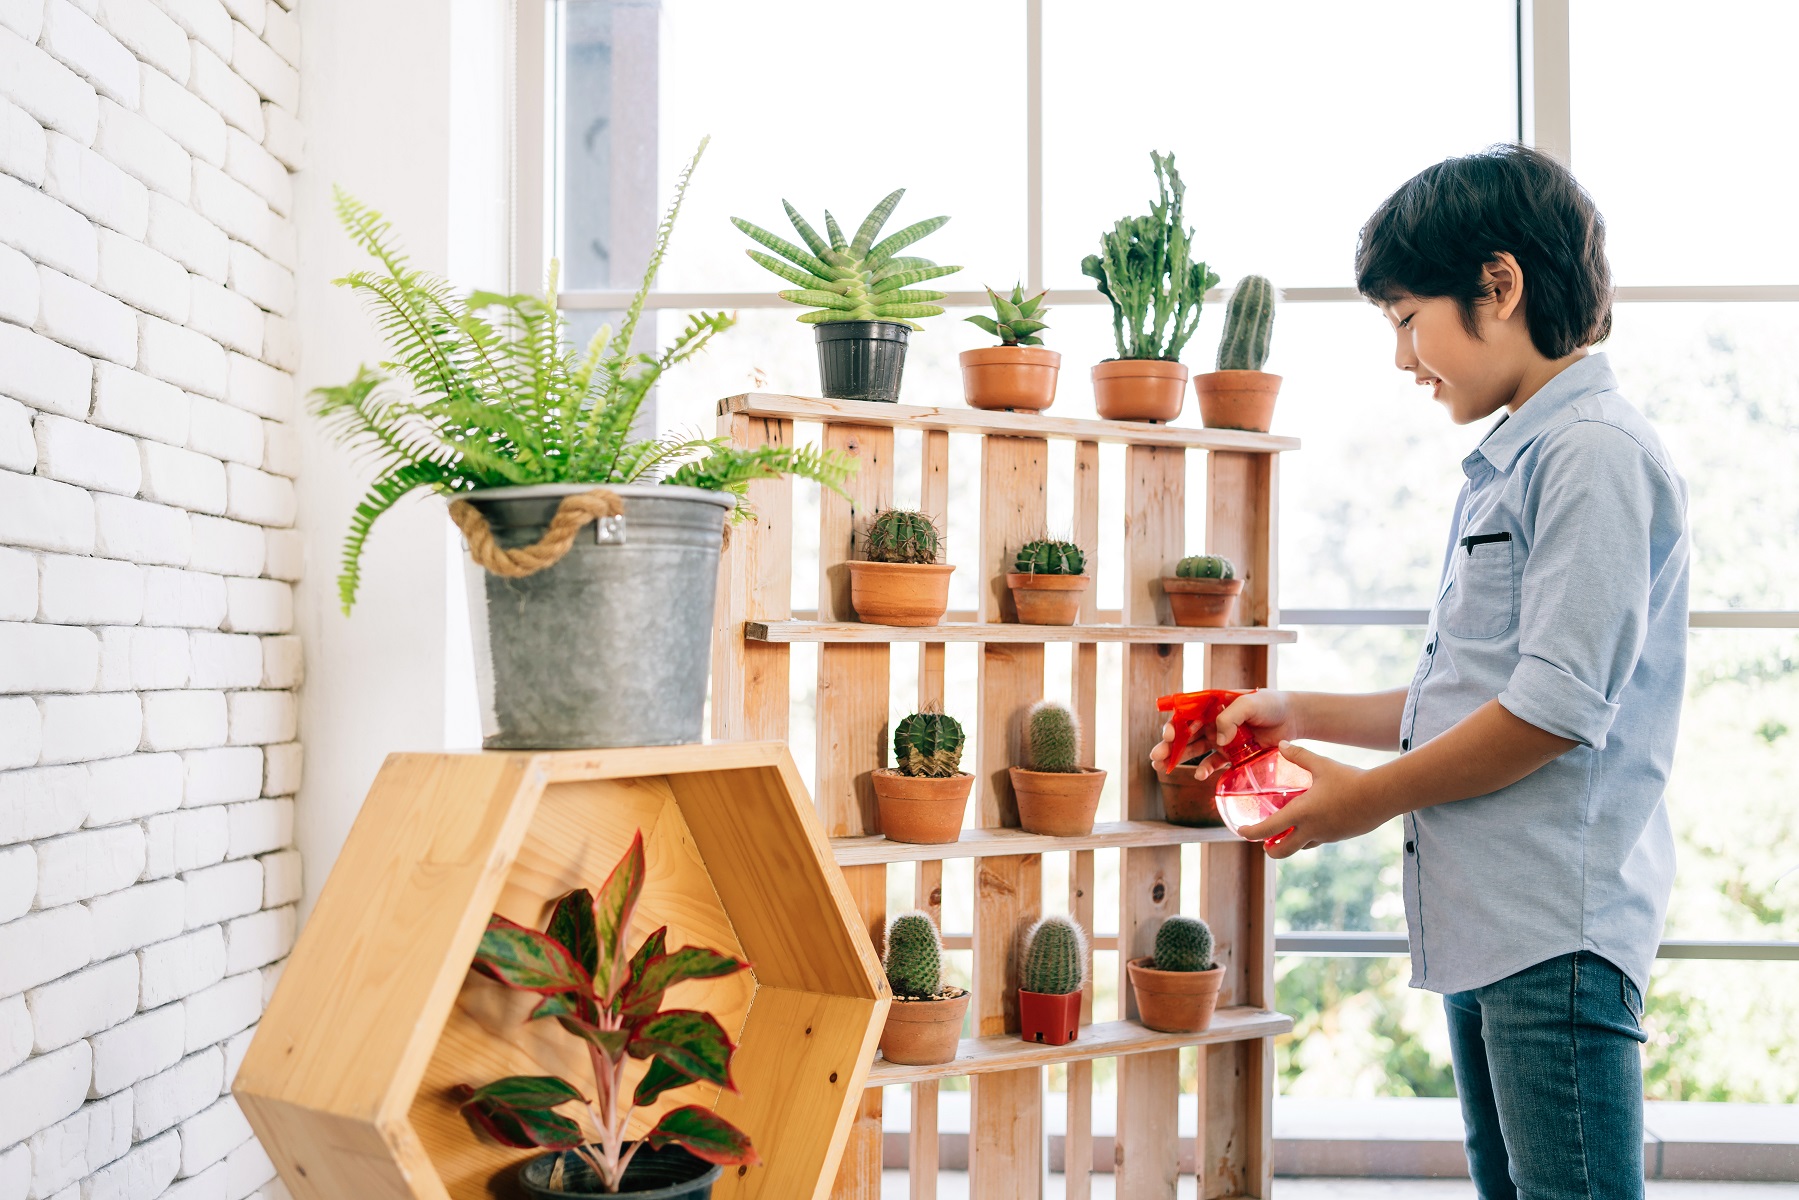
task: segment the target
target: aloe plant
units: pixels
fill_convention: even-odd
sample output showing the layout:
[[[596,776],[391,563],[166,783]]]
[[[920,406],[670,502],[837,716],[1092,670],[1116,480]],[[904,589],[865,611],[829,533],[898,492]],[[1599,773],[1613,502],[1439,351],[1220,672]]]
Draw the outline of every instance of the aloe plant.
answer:
[[[1051,310],[1043,304],[1046,291],[1029,298],[1024,297],[1021,285],[1016,284],[1009,298],[995,292],[990,286],[986,289],[995,314],[991,317],[981,314],[970,315],[964,319],[992,335],[999,337],[1003,346],[1038,346],[1042,344],[1041,332],[1048,327],[1042,318]]]
[[[797,320],[810,324],[844,321],[891,321],[920,329],[915,319],[939,315],[945,293],[912,286],[957,272],[961,266],[942,266],[922,257],[898,254],[948,222],[948,215],[921,220],[877,242],[876,238],[905,193],[899,188],[884,198],[865,218],[854,237],[847,240],[833,215],[826,210],[824,237],[786,200],[782,202],[790,221],[805,244],[804,249],[742,218],[732,217],[732,224],[780,258],[754,250],[746,251],[753,261],[799,287],[778,292],[782,299],[811,308]]]

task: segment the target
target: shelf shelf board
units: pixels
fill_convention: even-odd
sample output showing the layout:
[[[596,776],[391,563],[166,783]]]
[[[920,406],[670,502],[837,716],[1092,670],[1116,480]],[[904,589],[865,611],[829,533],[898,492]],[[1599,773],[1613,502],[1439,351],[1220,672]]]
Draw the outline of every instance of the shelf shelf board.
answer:
[[[857,622],[827,622],[796,620],[745,621],[745,636],[747,640],[772,643],[819,642],[823,643],[968,642],[992,644],[1093,643],[1164,644],[1273,645],[1297,641],[1297,632],[1291,629],[1258,627],[1209,628],[1149,625],[1090,624],[1058,626],[1011,623],[956,622],[930,626],[906,627]]]
[[[1129,1021],[1100,1022],[1082,1028],[1078,1038],[1064,1047],[1027,1043],[1014,1034],[961,1040],[957,1056],[948,1063],[924,1066],[907,1066],[877,1058],[866,1082],[871,1087],[1002,1071],[1180,1048],[1185,1046],[1236,1042],[1278,1035],[1292,1030],[1292,1018],[1279,1013],[1246,1007],[1219,1008],[1208,1030],[1197,1033],[1161,1033]]]
[[[964,829],[959,840],[953,843],[919,844],[892,841],[880,835],[831,838],[833,854],[840,868],[890,863],[975,858],[1109,848],[1159,846],[1193,843],[1235,841],[1235,835],[1223,827],[1188,827],[1160,821],[1096,822],[1091,835],[1071,837],[1031,834],[1019,829]]]
[[[719,401],[719,415],[740,414],[748,416],[1006,436],[1054,438],[1108,443],[1267,453],[1296,450],[1301,446],[1298,438],[1244,431],[1138,422],[1096,420],[955,407],[932,407],[803,397],[751,392]]]

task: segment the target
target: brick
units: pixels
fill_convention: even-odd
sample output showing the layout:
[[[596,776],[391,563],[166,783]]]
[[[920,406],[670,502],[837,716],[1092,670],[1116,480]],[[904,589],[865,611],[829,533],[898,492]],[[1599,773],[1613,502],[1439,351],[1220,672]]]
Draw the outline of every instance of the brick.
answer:
[[[253,1027],[234,1035],[221,1044],[225,1068],[224,1073],[227,1081],[234,1081],[257,1030]],[[266,1011],[268,1000],[265,991],[264,1007]]]
[[[94,363],[92,423],[174,446],[186,444],[190,422],[190,403],[186,394],[172,385],[111,363]],[[148,287],[162,269],[137,271],[127,266],[132,256],[103,256],[101,286],[108,288],[108,260],[113,264],[112,290],[138,306],[146,306],[124,292],[134,290],[137,284],[118,278],[126,274]],[[174,267],[180,295],[187,296],[186,273],[171,261],[106,230],[105,238]],[[139,260],[139,266],[149,267],[149,260]]]
[[[85,823],[92,828],[171,811],[183,805],[185,772],[179,755],[148,752],[89,764],[89,810]]]
[[[194,273],[221,282],[227,277],[229,241],[225,233],[180,202],[152,192],[149,204],[149,225],[147,239],[151,248],[175,260]]]
[[[224,7],[236,21],[246,26],[254,33],[261,34],[266,16],[265,9],[259,0],[223,0]]]
[[[289,64],[296,68],[300,66],[301,39],[299,20],[284,7],[271,1],[265,7],[265,23],[261,33],[262,40]]]
[[[227,1191],[231,1178],[227,1160],[219,1162],[190,1178],[180,1179],[160,1196],[160,1200],[229,1200]]]
[[[189,635],[193,686],[201,688],[253,688],[260,685],[263,672],[263,654],[257,638],[246,635],[195,631]],[[227,580],[228,598],[232,586],[245,581]]]
[[[260,467],[269,473],[292,479],[298,477],[301,451],[301,444],[298,432],[294,427],[280,422],[264,421],[262,427],[264,434],[264,442]]]
[[[222,931],[216,926],[209,926],[185,935],[140,950],[142,1005],[145,1009],[155,1008],[193,994],[213,985],[224,977],[225,949]]]
[[[297,794],[302,781],[302,753],[299,743],[264,746],[265,772],[263,791],[264,796],[284,796]]]
[[[42,125],[65,134],[85,145],[93,140],[97,120],[97,93],[93,86],[44,51],[30,44],[9,29],[0,28],[0,94],[27,112]]]
[[[258,912],[228,922],[225,927],[227,946],[227,971],[234,972],[253,970],[285,957],[292,949],[296,930],[295,909],[290,906]],[[258,1000],[261,991],[259,981]]]
[[[145,315],[140,317],[138,370],[190,391],[221,398],[227,395],[228,370],[224,351],[215,341],[193,330],[172,324],[155,317]]]
[[[228,609],[223,629],[241,633],[285,633],[293,628],[293,602],[291,585],[275,580],[231,578],[226,581]]]
[[[228,490],[226,513],[237,519],[262,526],[285,527],[293,524],[297,509],[297,500],[293,483],[290,479],[238,464],[227,464],[225,468]]]
[[[180,1139],[173,1131],[138,1145],[116,1162],[94,1173],[82,1186],[82,1200],[152,1200],[166,1194],[180,1167]],[[135,1096],[134,1092],[134,1135],[140,1120],[135,1113]]]
[[[180,879],[161,879],[93,899],[86,905],[91,915],[92,946],[95,958],[105,958],[134,951],[178,936],[185,931],[185,885]]]
[[[290,421],[293,417],[293,380],[288,374],[240,354],[232,354],[230,358],[230,390],[227,398],[235,405],[264,417],[279,421]]]
[[[33,1018],[35,1051],[40,1054],[50,1052],[127,1020],[138,1010],[138,960],[129,955],[93,966],[27,992],[26,999]]]
[[[123,1157],[131,1147],[130,1096],[119,1096],[99,1103],[87,1104],[64,1120],[37,1133],[27,1143],[32,1163],[30,1195],[42,1197],[78,1194],[80,1189],[72,1186],[83,1177]]]
[[[14,920],[30,911],[36,892],[37,881],[35,852],[31,846],[13,846],[0,850],[0,924]],[[4,1035],[0,1032],[0,1070],[8,1069],[11,1064],[4,1062]]]
[[[144,749],[155,751],[182,750],[223,744],[228,727],[225,694],[217,691],[183,690],[142,694]]]
[[[111,557],[152,565],[181,566],[188,563],[193,549],[189,515],[181,509],[118,496],[100,495],[92,498],[97,530],[95,545],[99,553]],[[146,613],[149,609],[149,580],[146,576]]]
[[[35,186],[42,183],[46,166],[47,146],[44,130],[32,116],[9,100],[0,97],[0,174],[10,175]],[[1,8],[7,0],[0,0]]]
[[[32,620],[37,615],[39,590],[38,559],[36,555],[24,551],[0,547],[0,620]]]
[[[166,690],[187,686],[191,675],[191,665],[186,631],[178,628],[109,627],[100,630],[102,645],[99,690]]]
[[[255,577],[262,573],[265,560],[266,533],[260,527],[232,520],[197,515],[192,518],[194,544],[191,564],[194,569],[228,575]]]
[[[0,0],[0,26],[11,30],[28,43],[35,43],[41,29],[44,0]],[[6,1196],[4,1189],[0,1189],[0,1196]]]
[[[288,799],[268,799],[233,805],[228,808],[229,828],[228,857],[234,860],[292,846],[294,802]]]
[[[189,89],[223,117],[227,124],[234,126],[260,141],[263,134],[261,107],[261,99],[254,86],[238,75],[221,57],[202,45],[192,45],[192,65],[188,82]]]
[[[0,396],[0,469],[29,474],[36,469],[37,447],[33,426],[34,412],[17,402]],[[5,605],[0,601],[0,619],[4,619]]]
[[[134,625],[142,613],[143,589],[141,569],[131,564],[78,556],[47,555],[41,561],[41,593],[40,620],[65,625]]]
[[[230,976],[214,986],[187,998],[184,1004],[187,1020],[186,1044],[189,1052],[213,1045],[250,1026],[260,1017],[262,1010],[262,978],[255,970]]]
[[[49,1054],[38,1056],[0,1077],[0,1146],[21,1141],[75,1113],[85,1099],[92,1065],[91,1051],[84,1041]]]
[[[196,1175],[218,1162],[252,1136],[252,1131],[234,1098],[227,1096],[181,1125],[179,1131],[182,1145],[181,1176],[186,1177]]]
[[[137,352],[136,314],[115,298],[47,267],[40,269],[39,312],[35,327],[38,332],[74,349],[130,367],[134,364]]]
[[[37,319],[39,296],[36,264],[23,254],[9,246],[0,245],[0,319],[25,327],[31,327]],[[4,144],[6,133],[4,126],[4,109],[0,109],[0,170],[5,167]]]
[[[139,697],[132,693],[100,693],[89,695],[45,695],[39,700],[43,723],[40,761],[46,765],[80,762],[121,756],[137,750],[142,726],[142,712]]]
[[[207,101],[189,91],[187,87],[152,67],[146,66],[142,70],[140,110],[145,118],[172,138],[197,159],[215,166],[222,165],[225,154],[225,120]]]
[[[299,369],[299,346],[298,327],[294,322],[273,314],[266,314],[264,324],[264,342],[260,357],[267,364],[279,370],[291,373]]]
[[[39,454],[38,475],[85,487],[128,495],[134,494],[140,486],[142,474],[137,442],[126,436],[63,417],[46,414],[36,420],[35,431]]]
[[[303,891],[303,870],[301,854],[296,850],[286,849],[261,856],[264,882],[264,909],[273,909],[292,904],[301,898]]]
[[[230,15],[218,0],[156,0],[157,6],[177,23],[184,32],[222,56],[229,55],[232,39],[232,24]]]
[[[252,413],[205,397],[196,396],[191,399],[189,448],[211,457],[256,468],[262,465],[266,438],[262,420]],[[258,555],[260,559],[260,534],[258,530]]]
[[[185,777],[184,805],[189,808],[258,799],[262,793],[264,758],[262,749],[255,747],[221,747],[188,751],[183,754]]]
[[[163,568],[146,570],[144,624],[216,630],[224,620],[226,605],[224,581],[220,576]]]
[[[0,771],[32,766],[38,761],[41,749],[41,718],[35,701],[25,696],[0,696]],[[0,912],[6,907],[0,903]],[[10,919],[0,915],[0,920]]]
[[[215,864],[224,859],[228,844],[228,818],[221,808],[204,808],[154,816],[146,821],[147,855],[146,878],[158,879],[179,871],[185,871]]]
[[[0,623],[0,693],[57,692],[85,691],[91,688],[97,678],[99,662],[99,642],[96,635],[85,629],[60,626],[12,623]]]
[[[261,972],[265,1008],[277,990],[288,960],[284,959],[262,968]]]
[[[71,766],[0,772],[0,844],[10,844],[38,839],[79,828],[87,813],[89,777],[85,767]]]
[[[0,997],[17,994],[59,978],[89,964],[91,937],[90,915],[83,906],[75,904],[60,908],[37,912],[0,927]],[[0,1128],[4,1128],[7,1105],[0,1101]],[[45,1125],[68,1115],[66,1111],[50,1119]],[[5,1094],[4,1084],[0,1082],[0,1098]],[[15,1140],[1,1134],[0,1142]]]
[[[259,1187],[276,1179],[276,1171],[271,1159],[257,1140],[250,1140],[228,1155],[226,1162],[228,1173],[226,1197],[230,1200],[242,1200]]]
[[[0,1076],[9,1071],[30,1056],[33,1037],[29,1012],[22,994],[0,999]],[[1,1186],[0,1197],[9,1194]],[[0,1170],[0,1181],[5,1178],[3,1170]]]
[[[295,530],[269,529],[266,535],[266,560],[263,573],[267,576],[289,582],[295,582],[302,578],[304,571],[305,554],[303,537]]]
[[[153,190],[184,203],[191,191],[191,159],[189,154],[171,137],[142,116],[107,99],[102,99],[94,150]],[[181,316],[170,316],[171,320],[181,320]]]
[[[143,829],[134,823],[66,835],[36,843],[38,889],[35,906],[43,910],[122,890],[139,879],[145,864],[145,839]]]
[[[293,740],[297,731],[297,703],[292,693],[280,691],[248,691],[230,693],[227,698],[230,716],[230,745],[274,744]]]
[[[259,247],[269,241],[278,219],[259,196],[221,171],[201,163],[196,163],[194,169],[193,208],[232,237]]]
[[[184,920],[188,929],[196,929],[260,910],[262,891],[261,865],[252,859],[238,858],[212,866],[187,872],[182,876],[186,888]]]
[[[291,216],[293,207],[293,187],[287,168],[258,141],[234,128],[227,132],[227,151],[224,169],[226,174],[255,193],[267,203],[272,210],[283,216]],[[287,287],[291,293],[291,278]]]
[[[190,327],[208,336],[228,348],[252,354],[260,352],[265,316],[253,301],[215,282],[195,275],[190,282]]]
[[[0,393],[40,410],[77,419],[86,417],[91,399],[92,364],[87,357],[48,338],[10,324],[0,323]],[[0,189],[8,182],[0,179]]]
[[[172,1128],[217,1099],[225,1070],[225,1059],[215,1048],[191,1054],[168,1069],[131,1085],[131,1137],[143,1141]]]
[[[287,689],[298,688],[304,681],[304,667],[303,648],[299,638],[294,636],[275,636],[262,639],[262,673],[261,684],[264,688]]]
[[[180,26],[147,0],[100,0],[100,21],[139,58],[180,82],[184,82],[191,65],[187,36]]]
[[[86,14],[63,0],[48,0],[44,12],[44,21],[39,46],[93,84],[100,94],[133,108],[137,106],[139,91],[139,67],[135,56],[111,34]]]
[[[217,459],[185,449],[147,441],[140,443],[143,472],[141,488],[144,498],[194,512],[217,513],[224,511],[227,505],[226,469]]]
[[[143,1079],[169,1069],[182,1058],[185,1045],[185,1013],[181,1003],[173,1003],[141,1014],[94,1036],[90,1041],[93,1057],[93,1075],[90,1091],[94,1097],[110,1096]]]
[[[98,223],[112,228],[129,237],[141,239],[146,235],[148,216],[148,193],[143,184],[86,146],[59,133],[48,135],[48,147],[45,192]]]
[[[295,296],[294,274],[250,247],[234,244],[231,251],[230,285],[262,308],[283,316],[291,315]]]

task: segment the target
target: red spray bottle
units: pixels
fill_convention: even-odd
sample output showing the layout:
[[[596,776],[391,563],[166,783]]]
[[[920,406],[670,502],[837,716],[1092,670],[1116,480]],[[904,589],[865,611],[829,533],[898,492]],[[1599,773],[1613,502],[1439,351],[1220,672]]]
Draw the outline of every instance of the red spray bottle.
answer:
[[[1241,726],[1229,743],[1219,747],[1214,740],[1212,754],[1221,760],[1209,773],[1217,776],[1216,803],[1221,817],[1232,832],[1267,819],[1310,786],[1311,774],[1280,755],[1276,747],[1260,745],[1247,726]],[[1181,763],[1198,734],[1212,726],[1225,708],[1247,692],[1214,689],[1159,697],[1158,710],[1169,713],[1175,736],[1167,761],[1171,765]],[[1289,830],[1267,840],[1270,844],[1279,842]]]

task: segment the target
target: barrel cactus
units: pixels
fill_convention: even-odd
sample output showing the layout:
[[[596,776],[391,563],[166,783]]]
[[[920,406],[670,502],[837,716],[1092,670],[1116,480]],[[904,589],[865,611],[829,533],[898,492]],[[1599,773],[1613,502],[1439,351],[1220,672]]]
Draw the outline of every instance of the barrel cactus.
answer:
[[[923,513],[909,510],[886,510],[877,514],[871,522],[865,537],[864,549],[867,560],[872,562],[906,564],[931,564],[939,561],[942,553],[942,536],[934,522]]]
[[[1043,303],[1046,291],[1029,298],[1024,297],[1021,285],[1016,284],[1009,299],[997,293],[989,286],[986,290],[995,312],[992,317],[979,313],[964,319],[998,338],[1004,346],[1038,346],[1043,343],[1039,334],[1048,327],[1042,318],[1050,311]]]
[[[939,712],[925,712],[908,715],[894,728],[893,745],[896,768],[901,774],[914,777],[947,778],[958,774],[965,738],[963,729],[955,719]]]
[[[1274,318],[1275,296],[1273,285],[1265,277],[1250,275],[1239,281],[1227,305],[1224,330],[1220,341],[1216,365],[1218,370],[1261,370],[1268,356],[1272,323]]]
[[[1015,557],[1013,571],[1026,574],[1079,576],[1085,571],[1084,553],[1071,541],[1037,540],[1023,544]]]
[[[1026,756],[1029,769],[1037,772],[1072,773],[1080,771],[1080,732],[1077,720],[1066,706],[1051,701],[1041,701],[1028,710],[1026,725]]]
[[[1196,972],[1212,969],[1213,935],[1208,925],[1201,919],[1178,916],[1169,917],[1158,929],[1155,941],[1154,969],[1167,971]]]
[[[1227,557],[1206,555],[1208,556],[1190,556],[1182,558],[1177,566],[1176,574],[1178,578],[1228,580],[1235,578],[1235,567]]]
[[[942,990],[942,949],[938,930],[928,914],[915,911],[895,915],[888,924],[884,968],[895,996],[913,999],[935,999]]]
[[[1044,917],[1032,927],[1027,938],[1027,950],[1021,973],[1021,986],[1024,990],[1041,994],[1066,995],[1080,990],[1086,981],[1086,937],[1080,926],[1066,916]]]

